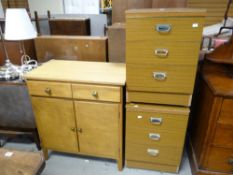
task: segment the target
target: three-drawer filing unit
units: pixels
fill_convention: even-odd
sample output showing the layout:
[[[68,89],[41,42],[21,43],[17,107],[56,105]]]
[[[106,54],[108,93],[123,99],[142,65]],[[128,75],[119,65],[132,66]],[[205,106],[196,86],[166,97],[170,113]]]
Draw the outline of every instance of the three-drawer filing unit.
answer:
[[[180,163],[182,156],[187,124],[189,116],[189,108],[191,101],[193,90],[203,27],[204,22],[205,10],[197,9],[143,9],[139,10],[130,10],[126,11],[126,71],[127,93],[126,118],[126,165],[129,167],[152,169],[161,171],[178,172]]]
[[[74,153],[114,159],[118,161],[118,169],[122,171],[123,165],[123,87],[125,84],[125,65],[118,63],[85,62],[79,61],[73,61],[51,60],[38,68],[30,72],[25,75],[31,99],[44,156],[47,160],[48,156],[48,150],[53,150],[63,152]]]

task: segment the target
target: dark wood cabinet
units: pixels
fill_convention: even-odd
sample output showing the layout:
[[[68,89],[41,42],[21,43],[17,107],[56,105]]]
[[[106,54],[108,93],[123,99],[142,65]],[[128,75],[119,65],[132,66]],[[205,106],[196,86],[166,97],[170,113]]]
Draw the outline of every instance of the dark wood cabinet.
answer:
[[[233,78],[227,75],[227,71],[224,65],[219,65],[207,63],[204,66],[200,76],[200,80],[196,89],[196,94],[195,107],[193,107],[189,133],[190,137],[189,142],[189,149],[190,153],[189,155],[191,162],[193,175],[208,175],[219,174],[228,175],[233,174]]]

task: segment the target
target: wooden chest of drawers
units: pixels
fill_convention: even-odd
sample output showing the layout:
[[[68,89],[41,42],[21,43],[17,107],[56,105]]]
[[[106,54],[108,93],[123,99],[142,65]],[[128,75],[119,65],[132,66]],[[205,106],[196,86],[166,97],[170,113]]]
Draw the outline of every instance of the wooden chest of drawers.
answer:
[[[48,149],[57,151],[82,154],[114,159],[118,161],[118,168],[120,171],[123,167],[123,112],[123,87],[125,83],[125,65],[118,63],[79,62],[75,61],[58,61],[52,60],[26,75],[27,83],[32,103],[42,147],[45,157],[47,157]]]
[[[190,159],[192,163],[193,175],[213,175],[211,174],[228,175],[233,174],[233,79],[228,76],[225,70],[224,66],[217,65],[211,64],[213,65],[206,64],[202,73],[200,83],[196,90],[198,93],[196,98],[198,99],[194,108],[193,109],[193,114],[190,123],[190,154]]]
[[[154,100],[147,101],[147,98],[139,98],[135,92],[141,93],[150,92],[152,96],[158,94],[166,94],[167,100],[163,100],[162,104],[177,105],[175,101],[181,101],[179,105],[188,106],[190,105],[190,100],[193,89],[200,44],[202,34],[202,30],[204,22],[204,10],[180,9],[171,9],[167,10],[161,9],[148,9],[146,10],[129,10],[126,14],[127,18],[126,21],[127,25],[126,32],[126,42],[127,84],[128,95],[129,101],[152,103],[159,103],[155,96]]]
[[[126,68],[127,90],[126,125],[126,162],[127,166],[157,170],[161,171],[178,172],[182,156],[184,143],[189,115],[189,108],[193,91],[195,77],[203,24],[205,11],[201,10],[187,9],[148,9],[146,10],[130,10],[126,12]]]

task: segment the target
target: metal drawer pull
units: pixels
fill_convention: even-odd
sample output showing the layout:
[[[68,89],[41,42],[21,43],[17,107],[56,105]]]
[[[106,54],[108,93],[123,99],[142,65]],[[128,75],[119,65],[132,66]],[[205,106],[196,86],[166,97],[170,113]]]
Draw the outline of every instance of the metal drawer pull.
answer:
[[[155,156],[154,157],[159,155],[159,150],[155,149],[147,149],[147,153],[151,156]]]
[[[153,75],[154,79],[161,81],[165,80],[167,76],[167,74],[163,72],[153,72]]]
[[[76,132],[76,128],[74,127],[72,127],[71,130],[72,132]]]
[[[161,125],[162,123],[162,118],[152,117],[151,116],[150,121],[152,124]]]
[[[149,137],[151,140],[155,140],[156,141],[160,140],[160,134],[150,133],[149,132]]]
[[[93,97],[97,98],[98,96],[98,92],[97,91],[93,91],[92,94]]]
[[[79,128],[76,130],[80,133],[82,133],[82,128]]]
[[[171,30],[171,25],[169,24],[157,24],[156,27],[156,31],[160,33],[169,33]]]
[[[156,49],[155,51],[155,55],[162,58],[167,57],[169,52],[168,49]]]
[[[52,90],[50,88],[46,88],[45,90],[45,94],[46,93],[50,95],[52,94]]]
[[[228,163],[231,165],[233,165],[233,158],[229,159]]]

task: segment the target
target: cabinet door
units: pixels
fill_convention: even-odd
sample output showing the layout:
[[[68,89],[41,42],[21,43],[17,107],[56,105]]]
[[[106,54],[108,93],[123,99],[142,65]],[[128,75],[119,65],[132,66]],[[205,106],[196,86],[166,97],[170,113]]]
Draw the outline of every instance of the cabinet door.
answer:
[[[79,142],[80,152],[87,154],[107,157],[112,158],[117,158],[118,142],[118,124],[119,108],[118,104],[102,103],[88,102],[84,102],[76,101],[75,106],[77,121],[77,126],[79,129]]]
[[[35,114],[37,126],[42,143],[42,147],[59,151],[68,152],[78,152],[78,144],[77,140],[76,127],[74,114],[73,101],[69,100],[50,98],[40,97],[32,97],[33,110]]]

